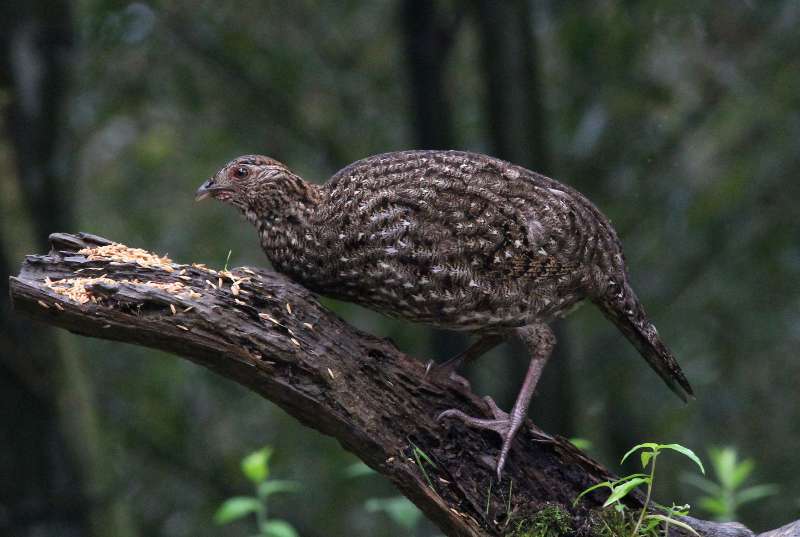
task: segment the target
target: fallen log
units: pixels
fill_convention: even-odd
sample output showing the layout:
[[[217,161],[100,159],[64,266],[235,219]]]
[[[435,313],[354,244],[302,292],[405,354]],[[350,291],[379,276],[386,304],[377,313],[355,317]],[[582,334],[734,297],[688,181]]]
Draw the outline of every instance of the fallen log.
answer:
[[[563,512],[572,535],[594,535],[598,509],[606,495],[591,493],[575,507],[573,499],[587,487],[614,476],[563,438],[549,435],[528,422],[517,438],[501,482],[494,476],[492,456],[498,452],[499,438],[491,433],[469,429],[457,422],[439,423],[434,417],[447,408],[457,408],[469,415],[489,415],[485,403],[461,384],[440,385],[427,380],[423,363],[398,351],[391,342],[356,330],[322,306],[310,291],[271,270],[243,268],[220,271],[197,264],[183,264],[89,234],[52,234],[50,254],[26,256],[19,275],[10,279],[11,297],[17,312],[82,335],[124,342],[165,350],[203,366],[250,389],[283,408],[302,423],[334,438],[374,469],[387,477],[448,536],[482,537],[513,534],[515,529],[545,512]],[[751,537],[755,534],[742,525],[707,522],[688,517],[683,519],[706,537]],[[798,535],[798,522],[761,535],[767,537]],[[642,498],[636,495],[629,498],[633,508]]]

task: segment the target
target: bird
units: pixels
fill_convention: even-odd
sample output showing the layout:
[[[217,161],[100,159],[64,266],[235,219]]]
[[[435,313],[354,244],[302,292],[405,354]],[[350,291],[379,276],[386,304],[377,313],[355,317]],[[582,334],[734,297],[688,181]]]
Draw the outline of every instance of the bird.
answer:
[[[530,364],[511,412],[502,411],[489,396],[484,398],[492,418],[470,416],[458,409],[447,409],[436,418],[461,420],[466,426],[496,432],[503,441],[494,466],[500,479],[515,437],[525,419],[533,393],[556,340],[549,323],[566,315],[585,299],[593,303],[620,330],[673,392],[686,402],[695,395],[675,358],[662,340],[632,288],[620,240],[607,217],[581,193],[567,185],[504,160],[472,152],[449,150],[405,150],[370,156],[346,166],[321,185],[306,181],[278,160],[260,155],[246,155],[233,159],[199,187],[195,199],[215,198],[236,207],[257,230],[262,248],[275,269],[318,294],[356,303],[390,316],[477,336],[469,348],[451,359],[430,368],[434,381],[455,380],[459,366],[479,357],[502,342],[518,339],[530,355]]]

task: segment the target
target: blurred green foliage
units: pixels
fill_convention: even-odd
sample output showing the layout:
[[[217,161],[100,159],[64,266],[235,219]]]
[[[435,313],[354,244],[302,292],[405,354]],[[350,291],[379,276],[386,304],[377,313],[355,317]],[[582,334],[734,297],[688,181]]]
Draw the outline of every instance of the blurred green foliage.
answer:
[[[624,243],[635,287],[698,392],[697,402],[681,407],[617,332],[591,307],[580,309],[561,328],[561,355],[544,372],[541,391],[557,384],[561,399],[543,395],[532,402],[532,415],[541,425],[568,413],[562,434],[591,440],[596,457],[607,462],[642,438],[673,438],[691,446],[734,444],[758,461],[758,478],[781,484],[782,496],[743,507],[737,515],[756,530],[775,527],[797,516],[800,464],[800,359],[800,220],[796,215],[800,191],[800,5],[792,0],[737,3],[646,1],[585,3],[530,0],[530,20],[520,20],[536,42],[542,117],[526,122],[547,140],[548,162],[531,167],[579,188],[611,217]],[[57,134],[61,149],[50,168],[63,171],[77,228],[212,267],[266,264],[252,229],[231,211],[215,204],[193,205],[197,185],[235,155],[258,152],[280,159],[308,179],[321,182],[346,163],[374,153],[415,146],[402,8],[414,9],[414,1],[189,2],[82,0],[73,5],[74,48],[65,107]],[[102,453],[107,455],[106,482],[92,497],[125,503],[138,534],[200,537],[220,534],[207,524],[220,502],[239,491],[239,454],[250,446],[269,444],[275,448],[273,470],[304,484],[302,500],[277,497],[270,504],[303,535],[408,535],[390,520],[365,513],[364,501],[395,494],[382,479],[342,481],[340,470],[355,462],[336,442],[302,426],[269,403],[195,365],[148,349],[64,336],[86,370]],[[484,27],[474,7],[482,2],[434,2],[446,20],[452,49],[444,59],[443,92],[450,107],[454,148],[491,152]],[[13,143],[0,137],[0,236],[11,271],[24,254],[44,248],[35,242],[37,215],[24,203]],[[370,332],[393,338],[403,350],[426,359],[432,355],[433,330],[390,320],[356,306],[325,301],[350,322]],[[498,350],[467,371],[476,392],[509,402],[521,382]],[[668,499],[687,495],[666,459],[658,493]],[[521,87],[511,73],[500,73],[500,86]],[[246,527],[232,526],[229,535],[247,535]],[[419,536],[437,532],[422,521]],[[13,95],[4,86],[0,105]],[[75,163],[65,169],[63,155]]]
[[[255,514],[257,526],[257,535],[264,537],[298,537],[298,533],[292,525],[283,519],[269,518],[267,506],[269,498],[275,494],[286,492],[295,492],[299,490],[299,484],[294,481],[269,479],[270,470],[269,463],[272,453],[272,448],[265,447],[246,456],[241,462],[241,471],[255,487],[255,496],[235,496],[228,499],[219,507],[214,515],[214,519],[217,524],[227,524]]]
[[[682,475],[684,481],[695,486],[706,494],[700,498],[698,503],[699,507],[717,520],[724,521],[736,521],[741,506],[775,495],[779,492],[779,488],[773,484],[762,484],[743,487],[755,468],[755,461],[749,458],[740,460],[736,449],[731,447],[709,448],[709,456],[716,477],[716,481],[690,474]]]

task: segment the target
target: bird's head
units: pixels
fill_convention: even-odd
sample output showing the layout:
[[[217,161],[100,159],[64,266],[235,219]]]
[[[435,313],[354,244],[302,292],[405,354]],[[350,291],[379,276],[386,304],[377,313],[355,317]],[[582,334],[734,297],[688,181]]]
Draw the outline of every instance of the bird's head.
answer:
[[[245,155],[234,159],[222,168],[213,176],[204,182],[197,190],[195,200],[197,201],[211,197],[235,206],[244,211],[251,210],[257,210],[265,195],[269,196],[269,191],[281,189],[284,183],[291,182],[294,176],[285,165],[273,159],[259,155]]]

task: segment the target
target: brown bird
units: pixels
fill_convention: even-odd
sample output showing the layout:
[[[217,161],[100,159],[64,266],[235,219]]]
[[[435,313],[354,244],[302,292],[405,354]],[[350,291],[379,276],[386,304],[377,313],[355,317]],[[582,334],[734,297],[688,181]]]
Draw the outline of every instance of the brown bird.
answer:
[[[583,299],[589,298],[621,331],[674,392],[685,401],[693,392],[678,364],[660,338],[630,286],[621,245],[608,219],[584,196],[568,186],[508,162],[480,154],[455,151],[402,151],[373,156],[346,166],[321,187],[304,180],[281,163],[265,156],[247,155],[231,161],[198,189],[197,200],[211,196],[236,206],[258,230],[262,247],[276,269],[317,293],[360,304],[392,316],[478,335],[477,342],[458,356],[434,368],[436,378],[447,378],[463,362],[476,358],[506,339],[518,337],[530,351],[531,363],[511,413],[500,410],[490,398],[485,398],[494,419],[473,418],[454,408],[438,416],[456,418],[470,426],[495,431],[503,438],[496,468],[500,477],[514,437],[524,420],[537,381],[556,341],[547,323],[566,314]]]

